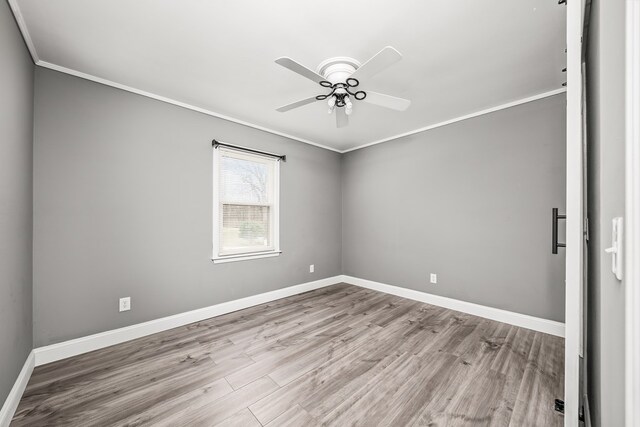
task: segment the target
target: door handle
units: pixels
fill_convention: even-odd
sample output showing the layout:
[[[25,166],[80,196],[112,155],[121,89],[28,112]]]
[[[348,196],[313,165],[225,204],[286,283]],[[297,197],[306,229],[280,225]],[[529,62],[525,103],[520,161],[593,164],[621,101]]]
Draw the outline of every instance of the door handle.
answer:
[[[566,220],[566,214],[558,214],[558,208],[552,208],[552,254],[558,254],[558,247],[566,247],[566,243],[558,243],[558,220]]]
[[[623,274],[623,217],[617,217],[612,219],[612,246],[605,249],[605,252],[612,255],[612,271],[618,280],[623,280]]]

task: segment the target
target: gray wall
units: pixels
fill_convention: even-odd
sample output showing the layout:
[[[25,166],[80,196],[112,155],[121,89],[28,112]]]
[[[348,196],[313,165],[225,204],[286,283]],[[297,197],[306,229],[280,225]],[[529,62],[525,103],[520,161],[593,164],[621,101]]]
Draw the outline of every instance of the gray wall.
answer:
[[[36,71],[34,181],[34,340],[37,347],[283,287],[343,273],[562,322],[564,302],[564,256],[550,254],[550,208],[564,208],[565,189],[564,94],[357,151],[344,156],[81,79],[40,68]],[[211,138],[220,140],[285,153],[289,157],[282,169],[282,257],[217,265],[211,263]],[[118,314],[116,301],[123,296],[132,296],[132,311]],[[430,271],[440,275],[437,286],[427,283]],[[316,274],[307,273],[311,262],[316,265]]]
[[[616,280],[611,271],[611,257],[603,252],[611,243],[611,219],[624,214],[624,136],[625,125],[624,58],[625,0],[592,0],[587,59],[587,75],[589,176],[588,213],[591,226],[589,248],[587,360],[587,389],[593,421],[596,426],[622,426],[624,422],[624,321],[625,317],[624,284]]]
[[[32,165],[33,143],[33,74],[34,66],[6,1],[0,1],[0,407],[6,398],[32,347]]]
[[[564,213],[565,199],[565,99],[563,94],[345,154],[343,161],[343,273],[363,278],[558,321],[564,320],[564,254],[552,255],[550,248],[550,210],[556,206]],[[429,284],[429,273],[438,273],[438,285]]]
[[[339,154],[57,72],[40,68],[36,70],[34,180],[34,338],[36,347],[276,289],[341,274],[340,158]],[[281,257],[214,265],[211,260],[212,210],[212,154],[211,139],[215,139],[288,155],[281,169]],[[132,296],[132,311],[118,313],[118,297]],[[308,273],[313,262],[316,273]]]

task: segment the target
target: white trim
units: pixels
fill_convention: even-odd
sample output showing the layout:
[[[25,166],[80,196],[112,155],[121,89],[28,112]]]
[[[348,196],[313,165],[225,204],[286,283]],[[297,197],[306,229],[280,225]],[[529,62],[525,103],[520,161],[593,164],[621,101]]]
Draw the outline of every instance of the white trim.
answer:
[[[128,341],[235,311],[320,288],[343,282],[357,286],[430,304],[529,329],[557,336],[564,337],[564,327],[563,323],[458,300],[344,275],[339,275],[239,299],[154,320],[34,349],[35,367]]]
[[[117,329],[34,349],[35,357],[35,366],[38,366],[103,348],[199,321],[279,299],[339,283],[341,276],[336,276],[292,286],[214,305]]]
[[[640,421],[640,0],[626,0],[626,122],[625,207],[626,225],[625,246],[626,332],[626,388],[625,393],[626,427],[637,426]]]
[[[16,0],[8,0],[15,17],[35,64],[39,66],[116,88],[201,113],[252,128],[294,140],[331,151],[343,154],[352,151],[433,129],[475,117],[527,103],[562,93],[567,89],[562,88],[538,94],[458,117],[445,121],[423,127],[344,150],[317,143],[307,139],[289,134],[199,107],[150,92],[138,89],[106,79],[39,59],[33,42]]]
[[[339,153],[345,153],[353,151],[408,136],[423,132],[455,123],[487,114],[517,106],[556,95],[566,92],[566,87],[546,92],[489,108],[430,125],[406,132],[388,137],[341,151]]]
[[[213,264],[234,262],[240,261],[257,259],[275,257],[279,256],[283,252],[279,251],[271,251],[267,252],[258,254],[245,254],[233,255],[222,257],[212,258]]]
[[[15,382],[0,411],[0,427],[8,427],[10,424],[30,378],[34,368],[35,356],[33,349],[29,354]]]
[[[220,246],[219,236],[221,232],[219,227],[220,217],[219,195],[220,189],[217,181],[220,174],[219,168],[220,158],[220,151],[214,147],[212,151],[212,259],[218,258]]]
[[[281,253],[280,242],[280,172],[281,160],[276,160],[274,167],[274,173],[272,185],[273,185],[273,199],[272,206],[273,210],[272,219],[272,236],[274,248],[278,255]]]
[[[583,205],[583,164],[582,111],[583,107],[582,60],[582,32],[584,27],[581,1],[568,1],[566,7],[567,78],[566,139],[566,185],[565,290],[565,375],[564,398],[565,406],[564,423],[565,427],[578,427],[579,421],[580,379],[580,330],[582,321],[580,317],[581,289],[583,282],[583,248],[584,244],[583,223],[584,214]]]
[[[38,60],[36,65],[78,77],[98,83],[116,88],[153,99],[191,110],[221,119],[266,132],[301,142],[335,152],[340,152],[339,150],[331,147],[313,142],[309,140],[249,122],[203,108],[192,105],[150,92],[138,89],[106,79],[44,61]]]
[[[25,22],[18,5],[17,0],[7,0],[10,6],[14,15],[19,28],[23,36],[23,38],[32,58],[33,62],[37,65],[40,60],[37,54],[35,47]]]
[[[387,284],[349,276],[342,276],[342,281],[351,284],[361,287],[418,301],[466,313],[496,321],[513,325],[560,337],[564,337],[565,328],[563,323],[491,307],[463,301]]]
[[[212,192],[213,196],[212,215],[212,260],[216,263],[222,263],[263,258],[279,256],[281,252],[280,247],[280,222],[279,218],[280,190],[280,159],[258,153],[254,154],[221,145],[213,148],[212,161]],[[239,204],[250,206],[268,206],[271,210],[269,221],[270,234],[269,239],[270,247],[246,247],[234,252],[221,253],[220,239],[223,232],[220,208],[225,202],[235,204],[233,200],[221,200],[220,185],[219,181],[221,169],[220,163],[222,152],[228,152],[229,156],[253,162],[260,162],[272,168],[268,187],[272,190],[269,202],[264,204],[244,203]]]
[[[296,136],[232,117],[156,94],[138,89],[65,67],[39,60],[36,65],[123,90],[208,115],[290,139],[342,154],[419,133],[480,116],[560,94],[566,92],[565,88],[545,92],[461,116],[406,132],[344,150],[341,150],[321,144]]]

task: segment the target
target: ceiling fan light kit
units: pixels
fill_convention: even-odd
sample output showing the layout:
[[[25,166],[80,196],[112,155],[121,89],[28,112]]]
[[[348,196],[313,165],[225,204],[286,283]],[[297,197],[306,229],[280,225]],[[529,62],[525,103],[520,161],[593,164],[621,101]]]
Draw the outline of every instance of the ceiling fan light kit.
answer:
[[[360,84],[360,79],[366,79],[380,72],[401,59],[401,54],[394,48],[387,46],[363,64],[351,57],[336,57],[327,59],[320,64],[315,72],[308,68],[287,57],[278,58],[275,62],[282,66],[315,82],[324,88],[330,89],[330,92],[301,100],[278,108],[277,111],[284,112],[318,101],[327,101],[329,115],[336,111],[336,119],[337,127],[342,127],[348,125],[348,117],[353,111],[353,100],[362,101],[399,111],[405,111],[410,104],[409,100],[378,93],[356,89]]]

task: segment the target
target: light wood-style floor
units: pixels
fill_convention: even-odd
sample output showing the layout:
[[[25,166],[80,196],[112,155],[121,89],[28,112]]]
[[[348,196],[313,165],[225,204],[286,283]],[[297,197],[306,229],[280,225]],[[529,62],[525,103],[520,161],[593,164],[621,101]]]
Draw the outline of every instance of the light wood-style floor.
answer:
[[[553,408],[554,399],[563,397],[563,340],[549,335],[349,285],[340,284],[239,311],[36,368],[12,422],[12,426],[245,426],[409,426],[561,426],[563,419]]]

